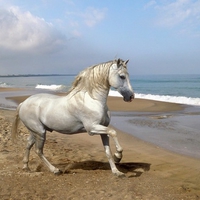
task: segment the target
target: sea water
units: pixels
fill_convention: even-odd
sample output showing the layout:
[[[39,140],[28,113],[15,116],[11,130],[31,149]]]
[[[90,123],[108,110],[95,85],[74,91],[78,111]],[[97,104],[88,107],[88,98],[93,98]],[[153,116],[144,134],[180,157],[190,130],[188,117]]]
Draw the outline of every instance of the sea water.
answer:
[[[135,93],[135,97],[138,98],[155,100],[167,102],[179,103],[183,104],[196,105],[200,106],[200,75],[196,75],[191,75],[130,75],[130,81]],[[4,77],[0,77],[0,87],[13,87],[38,90],[46,90],[66,92],[68,91],[76,75],[50,75],[46,76],[36,75],[32,76],[28,75],[24,76],[16,77],[18,76]],[[112,89],[109,94],[111,96],[120,96],[120,94]]]
[[[142,98],[155,100],[169,102],[170,102],[193,105],[200,105],[200,75],[148,75],[144,76],[138,76],[132,77],[131,75],[131,82],[136,93],[136,97],[138,98]]]

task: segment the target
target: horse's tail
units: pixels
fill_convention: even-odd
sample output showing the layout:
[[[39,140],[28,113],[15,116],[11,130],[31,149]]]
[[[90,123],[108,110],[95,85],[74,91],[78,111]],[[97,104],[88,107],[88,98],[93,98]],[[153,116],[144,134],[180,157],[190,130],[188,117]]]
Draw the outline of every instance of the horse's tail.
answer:
[[[19,115],[19,109],[20,111],[21,104],[19,104],[18,108],[17,106],[16,115],[12,125],[11,133],[12,141],[15,143],[17,139],[18,133],[19,135],[18,131],[17,131],[20,120]]]

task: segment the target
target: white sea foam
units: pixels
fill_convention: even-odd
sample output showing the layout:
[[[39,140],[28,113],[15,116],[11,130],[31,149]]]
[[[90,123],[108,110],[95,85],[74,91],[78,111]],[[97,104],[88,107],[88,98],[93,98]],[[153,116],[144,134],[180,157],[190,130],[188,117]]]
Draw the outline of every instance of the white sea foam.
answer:
[[[0,87],[9,87],[11,86],[6,83],[0,82]]]
[[[145,94],[141,94],[137,93],[135,94],[135,98],[137,98],[153,100],[166,102],[177,103],[191,105],[196,105],[200,106],[200,98],[195,98],[180,96],[176,96],[160,95]],[[115,96],[120,97],[121,95],[116,91],[110,90],[109,95],[110,96]]]
[[[42,89],[51,90],[58,90],[62,89],[63,86],[61,85],[54,85],[56,84],[49,85],[45,85],[39,84],[34,88],[38,89]]]

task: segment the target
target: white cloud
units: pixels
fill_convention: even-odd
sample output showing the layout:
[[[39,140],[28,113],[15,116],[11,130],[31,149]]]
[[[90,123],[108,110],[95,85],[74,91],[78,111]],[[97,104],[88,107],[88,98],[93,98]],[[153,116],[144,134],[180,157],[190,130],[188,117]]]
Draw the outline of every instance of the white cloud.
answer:
[[[90,27],[92,27],[96,25],[96,24],[104,19],[105,15],[106,9],[97,9],[92,7],[88,7],[84,13],[82,15],[84,19],[85,24]]]
[[[154,5],[156,5],[156,1],[154,0],[149,1],[147,4],[144,5],[144,9],[146,9]]]
[[[72,31],[72,35],[76,37],[81,37],[82,36],[81,32],[75,29]]]
[[[188,32],[194,30],[198,27],[200,26],[200,1],[196,0],[178,0],[168,1],[170,0],[165,1],[161,1],[157,0],[158,1],[151,1],[147,4],[146,4],[145,8],[148,8],[153,7],[157,14],[155,21],[156,24],[160,26],[167,27],[179,27],[181,32],[183,30],[188,30]]]
[[[184,21],[190,17],[193,11],[192,10],[192,6],[190,2],[190,0],[179,0],[172,2],[165,5],[158,6],[156,7],[159,12],[160,12],[161,16],[158,22],[160,25],[169,26],[173,26],[180,23]]]
[[[105,17],[107,9],[106,8],[100,9],[91,7],[87,7],[84,11],[67,11],[66,14],[67,19],[72,29],[71,33],[76,37],[78,37],[82,36],[82,34],[80,30],[83,28],[84,30],[83,26],[89,27],[93,27],[95,26],[102,21]]]
[[[0,9],[0,47],[10,50],[19,51],[40,51],[38,52],[45,51],[50,51],[57,46],[61,44],[63,37],[61,34],[56,31],[51,23],[47,23],[44,19],[37,17],[33,15],[28,11],[24,12],[17,7],[10,7],[6,9]]]

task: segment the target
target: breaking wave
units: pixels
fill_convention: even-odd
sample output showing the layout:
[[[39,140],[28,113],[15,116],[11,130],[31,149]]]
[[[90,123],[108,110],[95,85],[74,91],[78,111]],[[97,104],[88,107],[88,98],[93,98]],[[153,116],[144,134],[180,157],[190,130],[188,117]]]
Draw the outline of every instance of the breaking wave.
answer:
[[[45,85],[39,84],[34,88],[39,89],[53,90],[61,90],[65,87],[62,85],[58,85],[54,84],[50,85]]]
[[[200,106],[200,98],[187,97],[183,96],[174,96],[164,95],[160,95],[144,94],[136,93],[135,96],[135,98],[146,99],[160,101],[174,103],[184,104],[191,105],[195,105]],[[109,93],[109,96],[116,96],[120,97],[121,95],[116,91],[112,91],[112,89]]]

